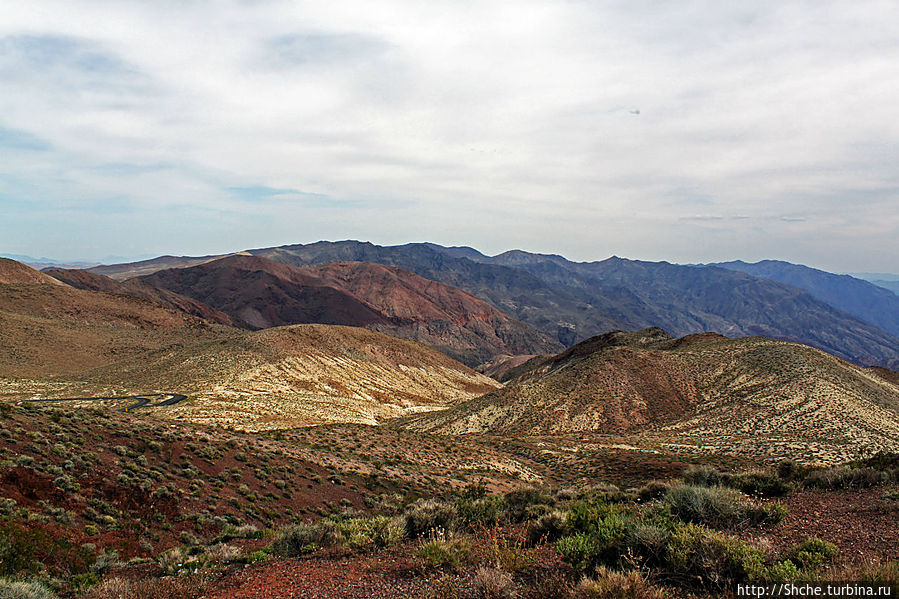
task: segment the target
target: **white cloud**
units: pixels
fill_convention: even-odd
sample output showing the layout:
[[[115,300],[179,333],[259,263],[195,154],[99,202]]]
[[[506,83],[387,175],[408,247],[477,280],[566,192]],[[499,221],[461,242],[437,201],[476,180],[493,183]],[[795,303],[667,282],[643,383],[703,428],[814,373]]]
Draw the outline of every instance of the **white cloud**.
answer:
[[[733,7],[716,2],[386,2],[334,1],[326,3],[35,0],[5,9],[0,34],[0,127],[43,142],[43,151],[0,145],[0,202],[15,203],[15,215],[0,226],[8,251],[46,255],[54,246],[69,248],[61,257],[115,253],[127,242],[145,252],[206,252],[326,238],[363,238],[386,243],[425,239],[498,251],[514,247],[563,253],[578,259],[599,259],[611,254],[689,262],[734,258],[781,258],[839,270],[889,270],[899,250],[899,177],[894,162],[899,130],[894,114],[899,101],[899,32],[891,2],[762,2]],[[292,193],[243,202],[231,188],[290,189]],[[114,217],[101,207],[112,202],[119,208],[105,245],[77,230],[99,230]],[[195,220],[195,234],[172,236],[160,233],[182,228],[187,216]],[[47,250],[42,243],[49,229],[58,243]]]

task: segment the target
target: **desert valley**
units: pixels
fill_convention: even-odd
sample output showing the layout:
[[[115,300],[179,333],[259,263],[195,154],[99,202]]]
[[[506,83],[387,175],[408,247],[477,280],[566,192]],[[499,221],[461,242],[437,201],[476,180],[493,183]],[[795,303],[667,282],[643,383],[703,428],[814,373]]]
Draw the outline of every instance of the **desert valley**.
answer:
[[[739,584],[842,580],[899,585],[899,295],[869,282],[783,262],[682,265],[619,259],[585,262],[517,250],[490,257],[474,249],[425,243],[391,246],[345,241],[244,250],[212,257],[164,256],[147,261],[68,269],[0,259],[0,566],[6,597],[248,597],[733,597]]]

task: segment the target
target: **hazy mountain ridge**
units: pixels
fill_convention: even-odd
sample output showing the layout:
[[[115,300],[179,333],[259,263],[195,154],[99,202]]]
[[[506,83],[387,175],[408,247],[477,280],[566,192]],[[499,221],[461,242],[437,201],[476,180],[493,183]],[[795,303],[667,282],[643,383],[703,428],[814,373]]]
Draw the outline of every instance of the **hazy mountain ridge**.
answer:
[[[807,291],[817,298],[837,308],[873,324],[894,336],[899,334],[899,296],[874,283],[847,275],[839,275],[788,262],[772,260],[765,260],[755,263],[748,263],[741,261],[717,263],[707,265],[748,273],[753,276],[777,281],[798,287]]]

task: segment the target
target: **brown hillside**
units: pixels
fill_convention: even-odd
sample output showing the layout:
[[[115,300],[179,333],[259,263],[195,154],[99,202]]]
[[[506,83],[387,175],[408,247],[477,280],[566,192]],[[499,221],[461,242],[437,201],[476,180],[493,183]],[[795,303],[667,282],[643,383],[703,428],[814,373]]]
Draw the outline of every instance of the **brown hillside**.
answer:
[[[216,323],[232,326],[239,326],[243,325],[230,316],[203,303],[188,297],[163,289],[157,288],[139,279],[134,279],[122,282],[116,280],[109,277],[84,270],[72,269],[50,269],[44,273],[75,288],[127,295],[147,299],[167,307],[182,311]]]
[[[471,370],[439,352],[415,342],[395,338],[361,328],[324,325],[296,325],[253,332],[222,330],[216,335],[154,351],[82,374],[81,379],[93,395],[128,394],[158,390],[189,394],[190,400],[163,410],[165,417],[244,430],[278,429],[337,422],[374,423],[424,410],[442,408],[496,389],[500,384]]]
[[[899,387],[899,372],[892,370],[880,367],[870,367],[866,369],[883,379]]]
[[[354,326],[363,326],[388,322],[386,317],[350,294],[298,268],[247,255],[235,255],[192,267],[163,270],[140,279],[155,287],[169,290],[202,302],[256,328],[305,323],[340,324]]]
[[[0,285],[0,376],[35,378],[69,375],[91,368],[101,366],[173,345],[200,339],[214,333],[202,319],[160,305],[145,299],[93,291],[75,289],[57,281],[54,285],[34,284]]]
[[[14,260],[0,257],[0,284],[8,285],[11,284],[49,284],[61,286],[63,283],[28,266]]]
[[[86,269],[91,272],[109,277],[119,281],[123,281],[136,277],[149,275],[162,270],[177,268],[184,268],[206,263],[232,255],[243,255],[242,251],[232,254],[213,255],[197,257],[168,255],[146,260],[130,263],[97,266]]]
[[[483,433],[513,435],[556,435],[568,433],[616,433],[654,439],[669,446],[688,445],[719,451],[747,451],[756,455],[778,454],[786,458],[791,451],[829,462],[860,450],[899,449],[899,389],[871,373],[811,347],[763,338],[728,339],[713,334],[674,340],[655,328],[632,334],[610,334],[590,339],[557,356],[532,362],[531,369],[505,388],[439,413],[418,416],[403,423],[410,428],[447,433]]]
[[[341,262],[303,269],[350,293],[392,319],[392,324],[378,324],[371,327],[386,333],[427,343],[470,365],[478,364],[499,354],[518,354],[528,352],[546,352],[559,349],[560,343],[551,340],[528,325],[509,317],[473,295],[442,283],[434,282],[397,267],[360,262]]]

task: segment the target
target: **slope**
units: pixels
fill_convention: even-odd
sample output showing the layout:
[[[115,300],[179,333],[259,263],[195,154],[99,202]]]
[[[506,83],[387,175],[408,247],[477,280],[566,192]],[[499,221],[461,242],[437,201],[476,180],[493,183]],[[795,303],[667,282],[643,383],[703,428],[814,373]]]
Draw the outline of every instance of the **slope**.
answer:
[[[529,326],[506,316],[488,304],[458,289],[428,280],[398,268],[366,263],[339,263],[303,269],[258,257],[232,256],[193,267],[166,270],[138,279],[143,284],[170,290],[209,304],[257,328],[288,324],[317,323],[363,326],[399,337],[422,341],[470,365],[476,365],[498,354],[532,351],[557,351],[561,346]]]
[[[357,326],[389,323],[385,316],[351,295],[300,269],[252,256],[234,255],[195,266],[165,270],[140,278],[145,283],[196,299],[256,328],[305,323],[338,324]]]
[[[121,282],[106,276],[84,270],[68,269],[50,269],[42,272],[75,288],[140,297],[170,308],[194,315],[209,321],[230,326],[241,326],[242,324],[223,312],[190,298],[164,289],[160,289],[138,279],[133,279]]]
[[[0,285],[21,284],[41,284],[62,285],[64,284],[26,265],[11,259],[0,257]]]
[[[644,262],[613,257],[599,262],[575,263],[558,256],[513,251],[488,259],[492,262],[523,268],[548,284],[565,288],[579,288],[602,295],[610,288],[627,288],[641,301],[632,305],[635,320],[642,320],[641,326],[659,326],[678,335],[712,331],[730,336],[759,335],[801,342],[864,365],[899,366],[899,339],[871,324],[836,308],[797,287],[721,268],[674,265],[666,262]]]
[[[766,260],[755,263],[748,263],[741,261],[718,263],[709,265],[747,273],[753,276],[785,283],[805,290],[815,297],[843,311],[875,325],[893,335],[899,335],[899,296],[871,282],[855,278],[848,275],[839,275],[783,261]]]
[[[561,344],[540,333],[530,326],[509,317],[485,302],[463,291],[441,283],[428,280],[400,268],[361,262],[343,262],[310,267],[306,271],[357,297],[398,323],[392,325],[378,324],[371,328],[399,337],[412,339],[426,343],[469,365],[479,364],[501,354],[518,354],[531,351],[549,352],[561,350]]]
[[[558,355],[533,361],[526,372],[505,388],[438,413],[404,419],[401,426],[417,430],[456,434],[465,433],[512,435],[619,434],[638,444],[650,441],[666,448],[689,446],[705,451],[743,453],[758,456],[789,457],[791,453],[827,462],[838,461],[851,452],[899,449],[899,387],[870,372],[810,347],[764,338],[729,339],[715,334],[693,335],[676,340],[657,328],[630,334],[612,333],[590,339]]]
[[[251,431],[288,428],[331,423],[374,423],[419,411],[442,408],[498,388],[499,384],[427,346],[359,328],[328,325],[294,325],[253,332],[229,331],[199,342],[181,344],[82,374],[95,391],[127,393],[133,390],[169,390],[188,395],[191,399],[163,410],[166,418]]]
[[[85,369],[100,366],[175,344],[189,342],[214,333],[212,325],[199,318],[145,299],[94,291],[76,289],[42,273],[24,271],[27,279],[40,281],[36,283],[0,283],[0,377],[41,378],[72,375]],[[12,269],[6,264],[5,273]]]

